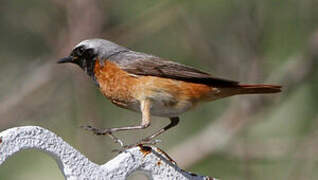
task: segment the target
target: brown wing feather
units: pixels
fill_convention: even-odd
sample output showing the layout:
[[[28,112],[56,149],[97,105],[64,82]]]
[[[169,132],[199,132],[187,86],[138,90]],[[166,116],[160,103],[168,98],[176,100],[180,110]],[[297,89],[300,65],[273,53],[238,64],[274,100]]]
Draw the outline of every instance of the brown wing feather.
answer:
[[[214,86],[220,86],[225,87],[238,85],[238,82],[219,78],[212,77],[210,74],[201,71],[194,68],[183,65],[175,62],[164,60],[160,58],[142,53],[133,52],[129,52],[117,56],[111,57],[110,61],[111,60],[120,66],[121,69],[131,74],[138,75],[150,76],[154,76],[168,78],[190,82],[209,85]]]

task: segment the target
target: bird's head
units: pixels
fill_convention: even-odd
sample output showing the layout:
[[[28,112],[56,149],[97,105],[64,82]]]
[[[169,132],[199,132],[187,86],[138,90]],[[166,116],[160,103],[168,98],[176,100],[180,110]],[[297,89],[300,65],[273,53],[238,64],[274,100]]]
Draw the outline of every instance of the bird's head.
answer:
[[[94,68],[96,61],[97,60],[98,60],[102,63],[106,60],[113,55],[123,51],[127,51],[128,49],[118,45],[112,42],[102,39],[89,39],[81,42],[74,47],[69,56],[63,58],[58,61],[59,64],[64,63],[71,63],[79,65],[90,77],[94,76]]]

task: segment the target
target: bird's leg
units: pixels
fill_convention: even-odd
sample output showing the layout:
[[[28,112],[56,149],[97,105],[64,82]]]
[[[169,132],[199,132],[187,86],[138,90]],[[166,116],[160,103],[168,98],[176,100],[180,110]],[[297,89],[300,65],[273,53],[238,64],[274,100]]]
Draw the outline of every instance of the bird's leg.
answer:
[[[166,126],[164,128],[160,129],[151,135],[141,140],[141,142],[148,142],[160,135],[169,129],[175,126],[179,123],[179,117],[170,117],[172,118],[168,118],[170,119],[170,123]]]
[[[113,142],[119,143],[122,147],[123,145],[122,141],[113,135],[112,133],[115,132],[129,130],[144,129],[150,126],[151,119],[150,118],[150,103],[151,103],[149,99],[148,99],[141,101],[141,103],[142,121],[140,125],[136,126],[129,126],[125,127],[113,128],[100,129],[89,125],[81,127],[85,129],[91,131],[95,134],[98,135],[108,135],[115,141]]]
[[[129,145],[124,146],[125,149],[130,148],[137,145],[142,144],[152,145],[156,144],[161,141],[159,140],[152,140],[163,133],[169,129],[175,126],[179,123],[179,117],[171,117],[173,118],[168,118],[170,119],[170,123],[166,126],[164,128],[160,129],[151,135],[145,138],[144,138],[135,144]]]

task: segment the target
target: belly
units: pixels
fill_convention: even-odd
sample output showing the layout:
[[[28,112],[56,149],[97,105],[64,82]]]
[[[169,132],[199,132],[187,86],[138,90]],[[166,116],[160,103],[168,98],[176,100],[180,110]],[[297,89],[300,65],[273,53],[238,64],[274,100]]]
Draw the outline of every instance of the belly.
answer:
[[[132,95],[140,101],[144,99],[151,99],[151,115],[159,116],[164,117],[175,117],[189,110],[199,102],[205,99],[207,95],[211,92],[211,87],[204,85],[192,83],[176,80],[157,77],[149,76],[138,77],[139,83],[137,83],[135,87],[136,92]]]
[[[163,117],[176,117],[187,111],[193,107],[193,106],[192,102],[188,101],[180,101],[175,104],[171,105],[167,105],[166,103],[161,101],[157,99],[158,100],[156,100],[152,102],[151,111],[150,111],[152,115]]]
[[[154,116],[165,117],[176,117],[189,110],[194,106],[194,103],[188,100],[178,100],[172,95],[168,93],[164,92],[153,92],[151,96],[147,96],[146,98],[151,100],[151,103],[150,114]],[[119,106],[133,111],[140,112],[140,101],[136,101],[128,103],[119,103],[116,101],[111,101],[115,104]]]
[[[159,90],[157,89],[150,94],[152,95],[148,95],[147,98],[151,100],[151,107],[150,112],[152,115],[164,117],[174,117],[178,116],[187,111],[194,105],[192,101],[191,100],[181,99],[173,93],[170,92],[165,89],[161,89]]]

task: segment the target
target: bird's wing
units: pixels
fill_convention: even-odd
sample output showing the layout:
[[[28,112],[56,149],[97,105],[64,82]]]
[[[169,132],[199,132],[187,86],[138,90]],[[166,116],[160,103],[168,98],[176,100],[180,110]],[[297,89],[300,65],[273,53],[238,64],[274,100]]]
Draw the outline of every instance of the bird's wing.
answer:
[[[230,80],[220,78],[216,78],[207,73],[188,66],[183,65],[175,62],[164,60],[158,57],[142,53],[132,52],[122,54],[118,54],[110,59],[117,64],[121,69],[131,74],[138,75],[150,76],[154,76],[173,79],[180,80],[188,82],[203,84],[214,86],[233,86],[238,85],[238,82]]]

